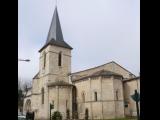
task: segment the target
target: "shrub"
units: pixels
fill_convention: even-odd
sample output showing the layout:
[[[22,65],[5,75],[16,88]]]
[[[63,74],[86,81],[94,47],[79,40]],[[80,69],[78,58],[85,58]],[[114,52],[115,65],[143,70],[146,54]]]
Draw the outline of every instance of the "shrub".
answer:
[[[72,119],[78,119],[78,112],[76,111],[72,113]]]
[[[52,120],[62,120],[62,116],[60,112],[59,111],[55,111],[52,116]]]

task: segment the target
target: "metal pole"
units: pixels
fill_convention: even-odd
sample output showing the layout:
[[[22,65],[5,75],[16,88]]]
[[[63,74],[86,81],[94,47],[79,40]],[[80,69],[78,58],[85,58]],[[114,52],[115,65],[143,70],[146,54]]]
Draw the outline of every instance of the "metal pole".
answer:
[[[51,120],[51,103],[50,105],[50,120]]]
[[[136,99],[136,103],[137,113],[137,120],[140,120],[139,110],[138,101]],[[138,94],[136,89],[135,91],[135,95],[137,95]]]
[[[139,111],[138,102],[136,101],[137,113],[137,120],[140,120]]]

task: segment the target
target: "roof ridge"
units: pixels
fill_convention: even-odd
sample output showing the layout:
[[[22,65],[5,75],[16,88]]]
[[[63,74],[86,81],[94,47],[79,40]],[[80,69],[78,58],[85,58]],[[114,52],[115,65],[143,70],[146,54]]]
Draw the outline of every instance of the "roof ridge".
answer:
[[[76,72],[70,73],[72,74],[81,73],[79,72],[87,71],[93,69],[95,69],[108,64],[113,63],[114,63],[123,69],[127,71],[135,76],[137,75],[135,75],[131,72],[120,65],[114,61],[111,61],[109,62],[98,66],[92,67],[88,69],[83,70]]]
[[[92,67],[88,69],[82,70],[76,72],[70,73],[73,74],[81,72],[86,71],[100,67],[105,65],[108,64],[112,63],[114,61],[109,62],[101,65],[100,65],[93,67]]]

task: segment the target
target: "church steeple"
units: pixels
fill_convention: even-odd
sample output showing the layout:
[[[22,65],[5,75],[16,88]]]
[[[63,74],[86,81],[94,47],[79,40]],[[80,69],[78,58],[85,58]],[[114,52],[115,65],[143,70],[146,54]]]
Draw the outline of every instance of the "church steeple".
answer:
[[[57,9],[57,8],[56,6],[54,13],[51,24],[47,39],[46,43],[47,42],[48,42],[52,39],[56,40],[57,41],[58,40],[63,41],[63,36],[60,23],[58,14]]]
[[[64,41],[62,32],[60,23],[58,14],[57,7],[56,7],[54,12],[52,20],[48,34],[47,39],[45,44],[39,51],[39,52],[41,51],[50,44],[51,45],[59,46],[60,47],[64,47],[70,49],[71,49],[73,48]]]

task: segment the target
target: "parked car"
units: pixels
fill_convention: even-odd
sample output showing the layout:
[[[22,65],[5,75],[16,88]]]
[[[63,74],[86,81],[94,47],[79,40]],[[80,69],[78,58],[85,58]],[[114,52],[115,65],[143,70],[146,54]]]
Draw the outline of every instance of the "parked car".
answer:
[[[22,115],[18,115],[18,120],[26,120],[26,116]]]

